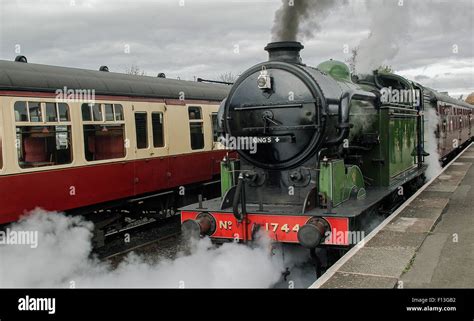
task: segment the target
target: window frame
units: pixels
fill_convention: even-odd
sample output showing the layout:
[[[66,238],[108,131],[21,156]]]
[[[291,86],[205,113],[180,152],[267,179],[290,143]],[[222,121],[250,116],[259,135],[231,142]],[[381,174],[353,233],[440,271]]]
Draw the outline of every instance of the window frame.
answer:
[[[38,100],[34,98],[29,99],[20,99],[12,101],[12,106],[13,114],[12,116],[13,124],[12,128],[13,132],[15,150],[16,166],[21,171],[25,172],[47,170],[53,168],[59,168],[70,167],[75,162],[74,143],[73,145],[74,128],[70,104],[65,102],[60,102],[49,100]],[[33,127],[39,127],[43,128],[48,127],[53,127],[55,128],[61,126],[68,128],[67,133],[69,134],[70,146],[70,162],[62,164],[58,164],[41,166],[24,167],[20,165],[20,160],[18,150],[18,135],[22,135],[22,131],[18,132],[18,128]],[[18,103],[26,103],[27,121],[16,121],[15,106]],[[41,117],[41,122],[32,122],[30,116],[30,111],[29,104],[32,103],[39,103],[40,107]],[[55,108],[57,121],[47,121],[46,112],[46,103],[51,103],[55,104]],[[67,121],[61,121],[59,115],[59,104],[63,104],[67,106],[69,118]]]
[[[219,140],[219,125],[218,112],[212,112],[211,114],[210,112],[211,124],[211,132],[212,140],[213,144],[221,142]],[[216,120],[216,128],[214,128],[214,116]]]
[[[162,149],[167,147],[167,144],[165,132],[165,112],[163,111],[152,111],[150,115],[151,119],[151,136],[153,141],[152,146],[152,148],[157,149]],[[161,132],[163,144],[162,146],[156,146],[155,143],[155,129],[153,119],[153,115],[158,115],[156,114],[160,115],[161,113],[162,121],[161,128]]]
[[[143,111],[139,110],[141,111],[135,111],[134,114],[133,120],[135,128],[135,148],[138,150],[147,150],[151,148],[149,133],[149,122],[148,124],[149,118],[149,112],[144,110]],[[144,147],[139,147],[138,144],[138,131],[136,115],[145,115],[145,122],[146,122],[144,127],[146,131],[145,134],[146,142],[146,146]]]
[[[187,112],[189,124],[189,145],[191,150],[194,151],[204,150],[206,148],[205,135],[204,119],[203,110],[202,106],[190,105],[188,106],[187,107]],[[192,146],[191,131],[192,124],[199,124],[201,125],[203,140],[202,138],[203,144],[201,148],[193,148]],[[191,119],[189,114],[191,108],[198,108],[200,111],[200,118],[198,119]]]
[[[80,119],[82,130],[82,151],[85,163],[91,163],[108,162],[126,159],[128,155],[128,149],[126,146],[127,136],[125,116],[124,111],[123,104],[119,103],[103,102],[95,102],[94,104],[88,103],[82,103],[80,109]],[[124,156],[119,158],[115,158],[96,160],[88,160],[87,157],[85,147],[86,149],[85,134],[85,126],[100,126],[104,127],[113,126],[121,126],[123,131],[124,149]],[[105,109],[105,105],[112,105],[113,107],[114,120],[106,120]],[[93,106],[97,104],[100,106],[100,111],[102,116],[102,120],[94,120],[93,110]],[[89,105],[89,109],[91,120],[85,121],[83,117],[82,111],[83,105]],[[116,118],[115,106],[121,106],[122,112],[122,120],[117,121]]]

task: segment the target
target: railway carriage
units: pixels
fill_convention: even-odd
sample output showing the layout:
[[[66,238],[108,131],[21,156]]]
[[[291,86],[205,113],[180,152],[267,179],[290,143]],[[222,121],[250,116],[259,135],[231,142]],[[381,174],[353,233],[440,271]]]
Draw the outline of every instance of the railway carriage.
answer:
[[[435,133],[438,140],[438,153],[442,162],[445,162],[451,158],[459,148],[471,141],[474,134],[474,125],[473,118],[474,106],[466,102],[455,99],[447,95],[425,87],[425,93],[424,97],[426,105],[434,109],[438,117],[438,121]]]
[[[299,245],[308,248],[314,259],[316,248],[345,251],[359,241],[399,204],[423,184],[427,166],[425,144],[430,135],[427,116],[435,122],[440,158],[445,159],[471,140],[473,127],[472,118],[473,106],[391,73],[380,72],[354,77],[344,63],[331,60],[322,63],[316,68],[305,65],[300,56],[301,44],[296,42],[279,42],[268,44],[269,60],[247,70],[234,84],[220,112],[219,120],[225,135],[238,138],[253,139],[257,144],[256,152],[243,149],[239,150],[240,160],[227,160],[222,163],[222,176],[227,185],[220,198],[181,208],[182,231],[190,237],[208,236],[215,242],[235,241],[244,242],[255,240],[257,233],[263,230],[274,242]],[[391,94],[384,98],[383,91],[387,91]],[[402,94],[411,99],[400,99]]]
[[[217,143],[216,122],[219,103],[228,94],[228,86],[141,76],[135,76],[102,71],[95,71],[24,63],[20,61],[0,61],[0,196],[0,224],[14,222],[23,214],[38,207],[48,210],[85,214],[102,211],[101,217],[116,223],[124,219],[121,210],[145,212],[149,219],[165,215],[178,206],[197,200],[197,195],[205,189],[211,193],[219,179],[220,161],[226,153]]]

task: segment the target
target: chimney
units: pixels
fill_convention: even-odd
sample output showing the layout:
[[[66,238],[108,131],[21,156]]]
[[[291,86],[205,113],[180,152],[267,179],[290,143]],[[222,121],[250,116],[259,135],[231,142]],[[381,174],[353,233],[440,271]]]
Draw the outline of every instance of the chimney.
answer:
[[[280,61],[290,63],[303,65],[302,60],[300,55],[300,51],[305,47],[299,42],[293,41],[285,41],[281,42],[273,42],[268,44],[265,49],[269,54],[269,61]]]

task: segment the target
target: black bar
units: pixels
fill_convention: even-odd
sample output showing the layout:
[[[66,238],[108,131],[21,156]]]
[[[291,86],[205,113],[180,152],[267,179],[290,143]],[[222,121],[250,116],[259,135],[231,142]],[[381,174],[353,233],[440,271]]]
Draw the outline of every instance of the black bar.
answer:
[[[0,290],[0,317],[1,321],[22,320],[115,320],[207,320],[259,320],[283,320],[287,321],[306,320],[467,320],[473,321],[473,290],[406,289],[362,290],[313,289],[309,290],[284,289],[264,290],[192,290],[188,289],[150,290],[87,290],[83,289],[41,290]],[[19,299],[27,297],[32,298],[56,298],[55,314],[50,314],[46,311],[18,311]],[[407,308],[420,307],[424,310],[427,306],[446,308],[454,307],[457,311],[407,311]]]

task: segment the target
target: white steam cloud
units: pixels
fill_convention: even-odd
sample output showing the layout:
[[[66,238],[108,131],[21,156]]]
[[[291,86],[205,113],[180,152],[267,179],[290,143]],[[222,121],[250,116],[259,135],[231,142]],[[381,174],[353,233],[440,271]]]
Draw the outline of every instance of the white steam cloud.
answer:
[[[147,262],[145,257],[131,254],[114,269],[107,263],[91,256],[91,241],[93,225],[79,217],[70,217],[59,213],[38,210],[11,227],[12,231],[38,231],[38,248],[22,245],[0,245],[0,288],[10,288],[14,287],[25,288],[67,288],[71,287],[86,288],[246,288],[268,288],[280,279],[283,268],[281,259],[270,255],[269,242],[264,240],[256,248],[230,243],[216,248],[207,238],[194,243],[190,256],[182,254],[173,260],[162,259],[155,263]]]
[[[399,51],[401,44],[409,39],[409,29],[406,25],[411,19],[411,9],[407,3],[400,5],[399,0],[392,0],[390,1],[370,1],[366,2],[367,9],[370,22],[370,33],[368,38],[362,40],[359,44],[356,63],[356,69],[358,73],[370,73],[377,68],[393,59]]]
[[[438,150],[438,140],[436,136],[436,131],[440,120],[435,109],[433,108],[428,108],[425,112],[425,130],[424,128],[425,137],[424,150],[431,155],[425,157],[425,162],[428,166],[425,174],[428,180],[436,176],[441,172],[442,168],[439,161],[440,156]]]
[[[359,42],[355,64],[357,73],[370,73],[379,67],[389,65],[401,50],[411,50],[410,43],[414,41],[424,41],[438,37],[442,34],[456,34],[458,30],[472,28],[472,20],[466,16],[466,12],[472,12],[473,7],[472,0],[445,1],[441,0],[424,1],[406,0],[366,0],[367,17],[369,21],[369,36]],[[424,30],[423,38],[415,31]]]

